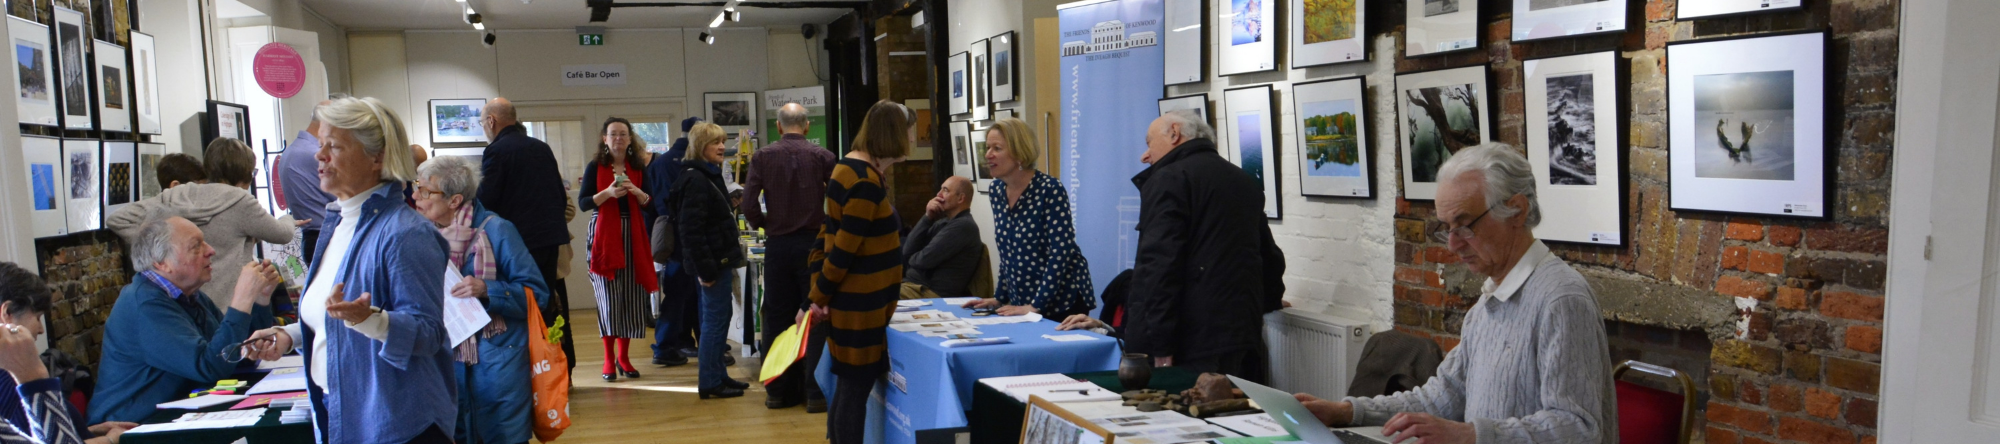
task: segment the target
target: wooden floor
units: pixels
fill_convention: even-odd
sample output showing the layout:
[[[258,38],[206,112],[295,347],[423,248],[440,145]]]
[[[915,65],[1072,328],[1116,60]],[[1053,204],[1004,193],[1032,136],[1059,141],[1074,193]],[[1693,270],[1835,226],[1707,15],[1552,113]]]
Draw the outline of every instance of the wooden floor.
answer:
[[[576,310],[570,323],[576,336],[578,362],[572,377],[574,385],[570,396],[573,425],[555,442],[564,443],[704,443],[731,442],[824,444],[826,414],[806,414],[801,406],[769,411],[764,405],[765,394],[755,375],[761,363],[755,358],[738,358],[738,365],[728,368],[730,376],[751,383],[751,388],[740,398],[699,400],[696,394],[697,372],[694,360],[687,365],[671,367],[651,366],[651,337],[631,340],[629,356],[642,377],[608,382],[602,381],[603,350],[594,311]]]

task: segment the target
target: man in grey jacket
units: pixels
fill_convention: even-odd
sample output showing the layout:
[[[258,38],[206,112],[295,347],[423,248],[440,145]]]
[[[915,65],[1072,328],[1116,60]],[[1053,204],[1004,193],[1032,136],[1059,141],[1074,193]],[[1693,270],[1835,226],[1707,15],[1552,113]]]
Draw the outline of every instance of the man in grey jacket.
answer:
[[[1531,165],[1509,145],[1493,143],[1461,150],[1439,167],[1436,216],[1446,229],[1432,233],[1433,241],[1447,244],[1470,270],[1487,276],[1480,299],[1465,315],[1461,344],[1447,354],[1437,374],[1419,388],[1392,395],[1325,401],[1303,393],[1296,396],[1327,425],[1379,425],[1393,443],[1416,437],[1427,443],[1617,443],[1617,418],[1606,336],[1592,289],[1577,271],[1555,256],[1531,233],[1541,220]]]
[[[927,205],[925,214],[910,233],[902,246],[905,259],[905,275],[902,293],[905,299],[917,298],[958,297],[973,295],[970,287],[985,248],[980,239],[979,228],[967,212],[973,195],[973,189],[969,179],[953,175],[947,179],[937,195]]]

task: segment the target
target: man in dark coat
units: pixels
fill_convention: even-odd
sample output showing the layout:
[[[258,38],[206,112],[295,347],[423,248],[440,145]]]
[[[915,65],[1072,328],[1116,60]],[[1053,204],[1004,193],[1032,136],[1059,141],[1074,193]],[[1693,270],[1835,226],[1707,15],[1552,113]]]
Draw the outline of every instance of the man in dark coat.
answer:
[[[659,273],[658,279],[662,295],[655,327],[655,338],[653,364],[671,366],[685,365],[690,355],[681,350],[696,348],[693,332],[699,321],[699,304],[698,281],[673,254],[662,258],[668,261]],[[683,169],[681,159],[685,156],[689,142],[685,135],[696,124],[704,120],[699,117],[688,117],[681,122],[681,137],[676,139],[667,153],[655,156],[646,169],[648,193],[654,198],[648,204],[656,218],[672,218],[675,214],[669,203],[673,187]],[[649,231],[656,221],[647,221]]]
[[[1126,307],[1126,344],[1128,352],[1151,354],[1159,366],[1179,366],[1202,372],[1220,372],[1260,381],[1265,367],[1261,316],[1280,307],[1284,286],[1281,278],[1285,266],[1282,254],[1274,242],[1263,211],[1264,197],[1261,182],[1217,153],[1213,129],[1192,112],[1176,110],[1152,122],[1146,134],[1148,149],[1141,160],[1152,165],[1132,179],[1141,192],[1138,253]]]
[[[513,223],[552,293],[547,306],[542,308],[544,320],[553,324],[557,316],[568,316],[568,306],[565,285],[558,277],[557,265],[560,247],[570,242],[565,216],[569,196],[552,150],[548,144],[527,135],[525,127],[518,122],[513,104],[504,98],[495,98],[487,103],[481,116],[481,123],[490,142],[482,153],[481,178],[477,198],[484,207],[503,219]],[[569,356],[575,356],[573,339],[567,321],[563,327],[562,347]]]

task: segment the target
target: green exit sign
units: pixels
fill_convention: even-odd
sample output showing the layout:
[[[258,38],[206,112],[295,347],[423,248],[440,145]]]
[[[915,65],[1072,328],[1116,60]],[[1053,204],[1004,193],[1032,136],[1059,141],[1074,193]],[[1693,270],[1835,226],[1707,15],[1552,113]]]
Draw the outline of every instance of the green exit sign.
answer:
[[[579,44],[582,46],[603,46],[603,34],[579,34]]]

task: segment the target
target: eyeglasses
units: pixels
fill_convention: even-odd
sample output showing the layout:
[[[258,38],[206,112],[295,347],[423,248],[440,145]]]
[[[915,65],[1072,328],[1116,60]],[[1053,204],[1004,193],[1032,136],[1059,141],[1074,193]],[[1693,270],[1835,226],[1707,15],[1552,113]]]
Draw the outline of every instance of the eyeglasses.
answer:
[[[1491,212],[1493,208],[1489,208],[1463,226],[1436,231],[1430,233],[1431,239],[1436,242],[1448,244],[1453,236],[1470,241],[1474,238],[1474,233],[1471,227],[1479,222],[1483,217]]]
[[[264,347],[270,346],[276,344],[276,335],[272,335],[262,337],[249,339],[227,348],[219,353],[227,361],[233,363],[240,362],[247,357],[242,353],[246,348],[255,351],[260,350]]]

